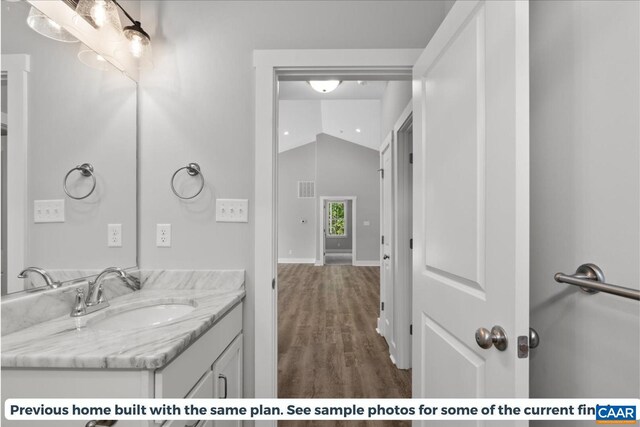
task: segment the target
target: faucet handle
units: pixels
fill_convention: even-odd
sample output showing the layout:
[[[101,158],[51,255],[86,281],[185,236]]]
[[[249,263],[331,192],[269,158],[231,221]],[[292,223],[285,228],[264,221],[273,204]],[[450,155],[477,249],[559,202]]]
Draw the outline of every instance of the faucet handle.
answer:
[[[78,287],[75,302],[70,315],[72,317],[77,317],[82,316],[86,314],[86,309],[85,298],[83,289],[79,288]]]

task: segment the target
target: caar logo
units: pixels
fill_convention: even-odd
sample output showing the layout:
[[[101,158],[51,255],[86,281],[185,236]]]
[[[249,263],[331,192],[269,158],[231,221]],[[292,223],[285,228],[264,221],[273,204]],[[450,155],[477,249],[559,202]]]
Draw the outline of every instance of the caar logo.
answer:
[[[596,424],[636,424],[636,406],[598,406],[596,408]]]

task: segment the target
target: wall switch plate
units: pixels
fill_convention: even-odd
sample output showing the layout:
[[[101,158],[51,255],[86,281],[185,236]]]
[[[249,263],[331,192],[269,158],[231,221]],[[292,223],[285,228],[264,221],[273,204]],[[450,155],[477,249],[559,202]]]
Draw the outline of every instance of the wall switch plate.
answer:
[[[216,199],[216,222],[248,222],[248,199]]]
[[[156,243],[156,247],[171,247],[171,224],[157,224]]]
[[[108,224],[108,242],[107,247],[122,247],[122,224]]]
[[[363,226],[370,226],[370,221],[363,221]]]
[[[63,198],[62,200],[34,200],[34,223],[48,223],[65,222],[65,206]]]

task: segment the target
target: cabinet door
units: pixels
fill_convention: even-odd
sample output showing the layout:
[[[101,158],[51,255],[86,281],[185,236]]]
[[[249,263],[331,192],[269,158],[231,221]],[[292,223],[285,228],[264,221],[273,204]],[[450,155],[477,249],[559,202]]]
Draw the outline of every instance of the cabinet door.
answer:
[[[214,377],[212,372],[208,371],[199,381],[192,391],[192,392],[188,394],[186,398],[193,399],[210,399],[214,397]],[[214,424],[208,424],[212,421],[206,420],[173,420],[166,423],[161,427],[212,427]]]
[[[213,366],[212,370],[215,383],[214,390],[214,398],[239,398],[243,397],[243,378],[242,374],[243,364],[243,349],[242,345],[243,339],[243,335],[239,334],[235,339],[216,361]],[[211,425],[217,427],[238,427],[242,426],[242,421],[236,420],[215,420]]]

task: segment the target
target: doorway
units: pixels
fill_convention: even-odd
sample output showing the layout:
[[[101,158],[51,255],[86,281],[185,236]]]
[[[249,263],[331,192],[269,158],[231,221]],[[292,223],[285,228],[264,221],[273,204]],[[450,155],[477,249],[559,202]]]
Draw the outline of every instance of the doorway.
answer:
[[[320,265],[353,265],[356,258],[357,239],[356,228],[357,230],[355,219],[357,216],[357,196],[350,196],[346,197],[321,197],[321,212],[318,213],[323,219],[319,224],[319,240],[323,246],[320,249],[321,257],[321,261]]]
[[[380,302],[380,210],[379,173],[382,103],[401,91],[404,101],[396,103],[400,108],[411,98],[411,83],[406,81],[389,86],[385,80],[352,80],[341,76],[334,95],[316,95],[307,81],[288,80],[279,82],[278,111],[277,202],[278,268],[277,272],[278,328],[278,396],[292,398],[356,398],[361,397],[406,398],[411,396],[410,371],[397,369],[386,342],[376,331]],[[398,113],[396,105],[390,115]],[[315,216],[309,210],[315,205]],[[315,229],[315,237],[308,232]]]
[[[256,131],[255,156],[256,162],[255,231],[255,254],[262,254],[255,261],[255,300],[262,302],[255,307],[255,346],[262,349],[262,357],[255,359],[255,397],[277,397],[277,332],[278,286],[276,278],[277,264],[276,224],[277,154],[279,136],[275,120],[277,116],[278,81],[295,80],[302,81],[320,77],[346,78],[354,80],[411,80],[412,67],[420,53],[421,49],[399,49],[385,50],[365,49],[344,51],[306,51],[302,50],[258,51],[254,52],[254,64],[256,68]]]

